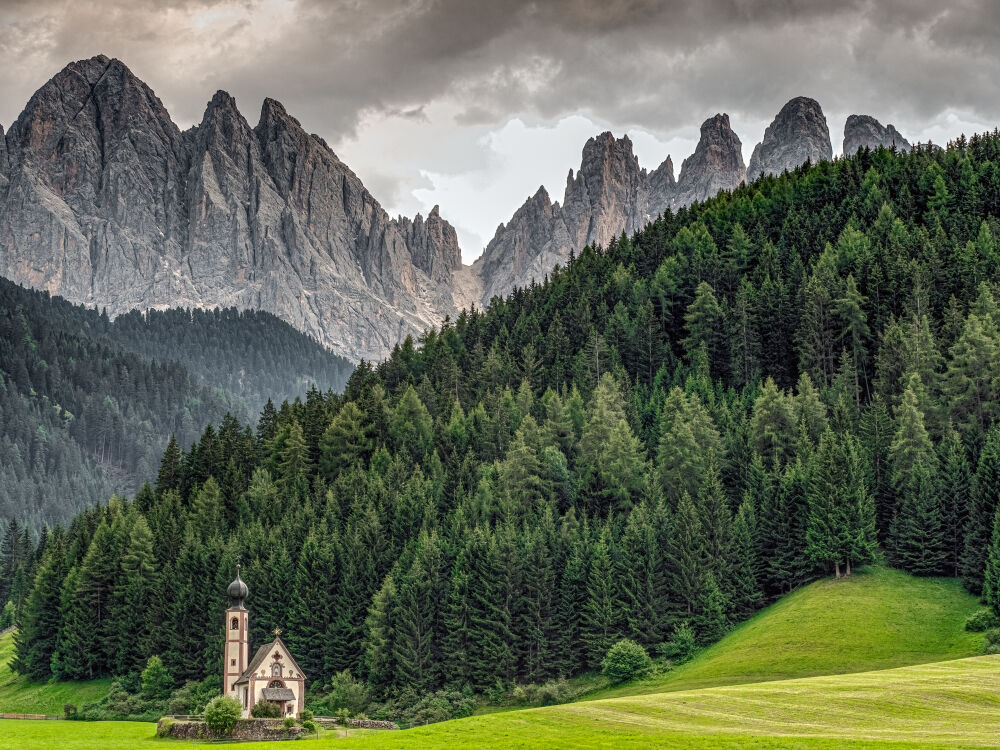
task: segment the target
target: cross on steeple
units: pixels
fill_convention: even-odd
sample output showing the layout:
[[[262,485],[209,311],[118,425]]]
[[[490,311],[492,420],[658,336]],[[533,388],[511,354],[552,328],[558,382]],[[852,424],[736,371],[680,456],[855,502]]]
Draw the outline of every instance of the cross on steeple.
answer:
[[[276,637],[281,635],[282,631],[280,627],[276,627],[273,631],[273,632]]]

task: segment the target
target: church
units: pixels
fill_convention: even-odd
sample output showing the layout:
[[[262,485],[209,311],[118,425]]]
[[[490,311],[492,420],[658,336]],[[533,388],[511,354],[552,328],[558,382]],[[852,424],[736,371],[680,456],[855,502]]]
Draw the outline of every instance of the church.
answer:
[[[225,612],[224,678],[223,693],[238,700],[242,706],[244,718],[249,716],[254,705],[263,700],[271,701],[279,706],[283,715],[298,718],[304,709],[306,677],[280,638],[280,629],[275,629],[273,641],[259,647],[251,660],[249,656],[249,613],[244,604],[249,594],[248,586],[241,580],[237,564],[237,576],[227,589],[229,607]]]

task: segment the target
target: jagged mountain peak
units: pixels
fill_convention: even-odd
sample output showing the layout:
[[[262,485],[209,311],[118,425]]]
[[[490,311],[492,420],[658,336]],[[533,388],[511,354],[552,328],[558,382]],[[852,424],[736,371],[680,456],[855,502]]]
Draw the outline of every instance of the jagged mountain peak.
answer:
[[[879,147],[894,148],[901,150],[910,150],[911,144],[896,129],[892,124],[884,126],[875,118],[867,115],[860,115],[852,114],[847,118],[844,131],[843,153],[846,157],[853,155],[861,148],[875,149]]]
[[[763,139],[754,149],[748,167],[748,175],[753,180],[762,175],[778,174],[795,169],[807,161],[814,163],[832,159],[832,147],[829,130],[822,108],[817,101],[808,97],[799,96],[790,100],[783,106],[765,132]]]
[[[683,161],[677,184],[677,190],[670,204],[675,208],[712,197],[722,190],[733,190],[746,180],[746,171],[742,155],[742,143],[731,127],[728,113],[718,113],[703,122],[700,128],[700,137],[694,153]]]

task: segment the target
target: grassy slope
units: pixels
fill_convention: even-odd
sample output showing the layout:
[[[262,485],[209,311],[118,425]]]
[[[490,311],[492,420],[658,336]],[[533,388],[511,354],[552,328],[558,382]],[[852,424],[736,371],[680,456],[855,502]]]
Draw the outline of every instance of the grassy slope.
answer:
[[[590,695],[588,699],[834,674],[843,674],[961,658],[981,653],[982,636],[964,631],[964,620],[980,606],[976,598],[965,591],[957,580],[916,578],[892,569],[872,567],[863,570],[848,579],[818,581],[786,597],[742,625],[686,665],[659,677]]]
[[[752,748],[866,749],[995,747],[1000,731],[1000,696],[995,689],[1000,679],[1000,656],[987,656],[880,671],[634,696],[474,717],[401,732],[363,732],[346,739],[329,736],[302,746],[320,749],[447,748],[690,748],[695,750]],[[0,721],[0,750],[29,747],[68,750],[98,747],[111,750],[172,744],[154,739],[152,724]],[[278,742],[242,745],[247,748],[288,748]],[[173,742],[173,747],[204,747]]]
[[[62,715],[64,704],[71,703],[80,706],[84,703],[99,699],[108,692],[112,680],[106,679],[82,682],[44,683],[32,683],[10,670],[9,663],[14,655],[13,633],[0,637],[0,713],[34,713]]]

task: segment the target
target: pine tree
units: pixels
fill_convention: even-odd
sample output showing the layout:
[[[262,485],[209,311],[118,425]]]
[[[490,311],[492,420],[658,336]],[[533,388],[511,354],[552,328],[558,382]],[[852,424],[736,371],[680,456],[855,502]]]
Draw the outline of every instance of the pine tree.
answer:
[[[15,633],[15,654],[14,669],[37,683],[52,677],[51,666],[52,657],[56,648],[61,620],[60,607],[60,597],[62,586],[68,572],[64,539],[61,530],[57,530],[46,549],[24,610],[19,629]]]
[[[973,593],[982,593],[983,578],[992,527],[993,517],[998,506],[998,494],[1000,494],[1000,427],[994,427],[989,432],[980,455],[973,481],[961,563],[961,575],[965,586]]]
[[[992,609],[994,613],[1000,616],[1000,506],[994,516],[993,526],[987,551],[982,592],[984,602]]]
[[[587,585],[587,599],[581,615],[581,639],[585,645],[587,664],[596,669],[612,644],[621,637],[620,622],[620,607],[614,582],[613,566],[606,536],[602,535],[594,545]]]
[[[942,574],[947,560],[947,541],[943,523],[940,491],[936,475],[932,473],[932,468],[921,464],[915,471],[915,476],[899,507],[893,527],[893,556],[898,565],[914,575],[929,576]]]
[[[966,450],[959,435],[949,424],[939,447],[940,483],[942,502],[943,523],[947,546],[947,555],[946,568],[950,576],[960,576],[960,563],[971,498],[973,477]]]

